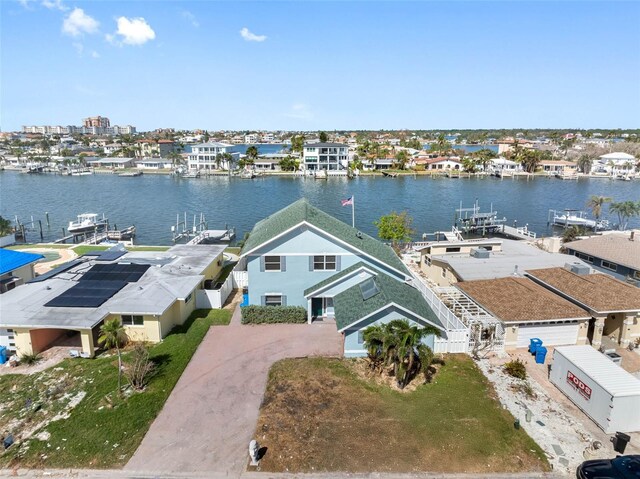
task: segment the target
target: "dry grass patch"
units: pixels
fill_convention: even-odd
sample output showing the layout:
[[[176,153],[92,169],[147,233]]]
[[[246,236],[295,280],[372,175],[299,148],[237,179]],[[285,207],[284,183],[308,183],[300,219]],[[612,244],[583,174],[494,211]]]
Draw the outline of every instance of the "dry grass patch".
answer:
[[[278,362],[271,369],[255,436],[268,450],[260,465],[263,471],[314,472],[334,471],[351,472],[464,472],[468,473],[546,471],[549,467],[542,451],[526,433],[513,427],[514,418],[497,403],[493,389],[468,356],[449,355],[432,383],[421,385],[410,393],[400,393],[371,379],[361,378],[353,369],[355,361],[321,358],[289,359]]]

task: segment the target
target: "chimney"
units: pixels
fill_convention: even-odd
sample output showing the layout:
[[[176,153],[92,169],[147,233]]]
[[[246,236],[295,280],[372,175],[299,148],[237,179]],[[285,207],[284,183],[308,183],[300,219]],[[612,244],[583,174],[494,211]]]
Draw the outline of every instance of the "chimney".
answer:
[[[630,233],[629,241],[630,239],[630,241],[634,241],[635,231],[632,230]]]

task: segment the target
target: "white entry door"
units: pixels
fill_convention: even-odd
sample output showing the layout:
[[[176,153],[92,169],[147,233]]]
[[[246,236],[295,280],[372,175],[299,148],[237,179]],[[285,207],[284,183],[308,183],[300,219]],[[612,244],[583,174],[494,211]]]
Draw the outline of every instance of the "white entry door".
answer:
[[[520,324],[518,333],[517,344],[517,348],[525,348],[529,346],[531,338],[538,338],[542,340],[544,345],[552,346],[567,345],[573,345],[577,342],[579,323],[537,323],[535,324],[526,325]]]

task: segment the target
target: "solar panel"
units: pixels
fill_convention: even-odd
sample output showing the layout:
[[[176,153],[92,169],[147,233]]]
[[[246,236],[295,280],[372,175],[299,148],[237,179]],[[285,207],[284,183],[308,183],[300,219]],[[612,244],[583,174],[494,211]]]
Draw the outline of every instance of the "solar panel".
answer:
[[[81,282],[92,281],[117,281],[134,282],[138,281],[151,265],[145,264],[128,264],[111,263],[107,264],[96,264],[83,275],[80,279]]]
[[[98,307],[122,289],[128,283],[124,281],[86,281],[79,282],[44,305],[48,307]]]
[[[104,252],[105,251],[99,250],[93,250],[83,254],[82,256],[97,256],[97,257],[101,256]]]
[[[28,283],[40,282],[55,276],[76,266],[84,261],[80,259],[76,259],[63,264],[47,272],[32,279]]]
[[[379,290],[373,278],[369,278],[359,284],[362,296],[365,301],[370,298],[378,294]]]
[[[99,261],[113,261],[119,258],[128,252],[125,250],[108,250],[101,253],[96,260]]]

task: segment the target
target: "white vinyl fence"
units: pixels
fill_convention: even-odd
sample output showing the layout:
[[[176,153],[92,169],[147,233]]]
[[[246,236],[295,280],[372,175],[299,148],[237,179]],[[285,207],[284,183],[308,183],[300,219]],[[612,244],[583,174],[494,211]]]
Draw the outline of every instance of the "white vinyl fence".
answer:
[[[196,291],[196,308],[201,309],[212,309],[210,308],[218,309],[222,307],[234,288],[234,280],[232,275],[229,275],[225,281],[219,289],[208,290],[206,289]]]
[[[248,271],[237,271],[234,269],[230,275],[233,279],[233,285],[234,289],[241,289],[248,286]]]

